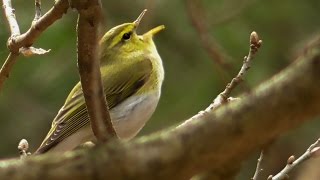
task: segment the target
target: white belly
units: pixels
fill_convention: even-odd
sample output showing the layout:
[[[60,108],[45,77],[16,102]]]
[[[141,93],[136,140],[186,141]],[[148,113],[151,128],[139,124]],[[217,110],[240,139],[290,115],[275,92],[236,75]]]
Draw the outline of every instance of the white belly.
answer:
[[[118,136],[123,139],[129,139],[135,136],[141,129],[150,118],[155,110],[159,100],[159,93],[153,93],[148,95],[142,95],[130,97],[110,111],[110,115],[112,120],[113,125],[116,131]]]
[[[118,136],[122,139],[130,139],[134,137],[141,129],[150,118],[154,111],[158,103],[160,95],[160,92],[155,92],[150,94],[142,96],[138,96],[130,97],[117,106],[110,110],[110,114],[112,122]],[[88,141],[97,141],[93,134],[90,126],[86,126],[68,137],[48,151],[58,152],[56,151],[65,151],[70,150],[76,148],[80,144],[84,143]]]

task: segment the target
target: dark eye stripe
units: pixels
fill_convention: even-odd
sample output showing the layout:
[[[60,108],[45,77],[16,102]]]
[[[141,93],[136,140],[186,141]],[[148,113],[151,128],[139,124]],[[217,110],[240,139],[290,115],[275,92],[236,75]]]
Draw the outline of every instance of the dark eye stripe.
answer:
[[[130,32],[128,33],[124,33],[122,37],[123,40],[127,40],[130,39],[132,33]]]

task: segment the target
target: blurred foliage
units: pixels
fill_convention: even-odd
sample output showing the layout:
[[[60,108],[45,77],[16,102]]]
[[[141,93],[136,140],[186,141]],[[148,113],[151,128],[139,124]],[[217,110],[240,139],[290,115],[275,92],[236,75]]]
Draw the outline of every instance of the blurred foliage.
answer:
[[[104,10],[104,24],[102,28],[103,32],[116,25],[134,20],[144,8],[148,8],[148,12],[143,20],[139,31],[142,33],[155,26],[161,24],[166,25],[166,30],[158,35],[155,40],[163,60],[166,75],[163,87],[162,96],[158,107],[154,115],[139,135],[147,134],[174,125],[195,114],[206,107],[219,92],[223,90],[226,84],[222,79],[217,66],[202,47],[195,30],[191,24],[187,14],[185,1],[155,0],[138,0],[134,2],[127,0],[111,0],[103,2]],[[76,29],[77,13],[69,9],[67,14],[43,33],[33,46],[52,50],[49,54],[42,56],[36,56],[29,58],[20,57],[4,87],[0,95],[0,123],[1,127],[0,136],[0,157],[4,158],[18,155],[16,148],[20,139],[25,138],[29,141],[32,152],[36,149],[46,134],[55,115],[63,103],[70,90],[79,79],[77,72],[76,57]],[[249,34],[255,29],[263,40],[263,45],[254,62],[246,80],[248,87],[254,87],[268,79],[292,62],[306,42],[319,32],[320,23],[317,19],[320,15],[320,0],[303,1],[299,0],[271,0],[267,1],[249,0],[202,0],[208,21],[209,32],[224,49],[232,59],[232,63],[236,70],[240,68],[243,58],[247,53]],[[273,173],[279,170],[285,163],[288,156],[292,154],[301,154],[320,134],[318,129],[320,122],[313,121],[296,131],[290,133],[270,147],[265,157],[267,166]],[[33,1],[12,1],[21,31],[25,32],[29,27],[34,15]],[[3,15],[0,21],[0,59],[2,64],[8,54],[6,44],[9,34]],[[247,179],[252,176],[259,151],[244,164],[243,172],[239,175],[239,179]],[[42,1],[43,13],[53,6],[53,1]],[[241,93],[245,88],[239,87],[234,95]],[[229,15],[227,20],[217,23],[221,19]],[[238,72],[228,72],[231,76]],[[271,173],[267,170],[265,174]]]

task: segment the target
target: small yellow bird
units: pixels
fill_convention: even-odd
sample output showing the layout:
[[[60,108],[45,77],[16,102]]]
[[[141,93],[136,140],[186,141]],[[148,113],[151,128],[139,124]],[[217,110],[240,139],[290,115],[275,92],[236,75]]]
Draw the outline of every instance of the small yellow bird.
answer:
[[[162,62],[155,45],[153,41],[153,36],[164,29],[163,25],[154,28],[142,35],[137,35],[136,31],[142,18],[146,11],[145,9],[134,22],[121,24],[109,30],[102,38],[99,43],[101,48],[100,59],[100,68],[103,85],[110,111],[110,116],[116,132],[119,137],[125,139],[129,139],[135,136],[141,129],[149,119],[155,110],[159,100],[161,92],[161,88],[164,77],[164,72]],[[79,81],[70,93],[62,107],[54,119],[50,130],[35,154],[39,154],[47,152],[62,152],[76,148],[79,145],[88,141],[95,141],[96,139],[92,131],[88,114],[80,82]]]

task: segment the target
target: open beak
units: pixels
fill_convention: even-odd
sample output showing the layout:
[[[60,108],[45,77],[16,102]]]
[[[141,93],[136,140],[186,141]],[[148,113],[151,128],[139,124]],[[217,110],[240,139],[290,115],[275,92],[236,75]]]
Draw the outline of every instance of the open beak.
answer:
[[[161,26],[158,26],[150,30],[144,34],[143,33],[143,37],[146,37],[151,38],[156,34],[166,28],[165,27],[164,25],[159,25]],[[147,9],[144,9],[139,16],[133,23],[135,24],[135,29],[137,29],[143,17],[147,11]]]
[[[161,26],[158,26],[150,30],[144,34],[142,35],[145,37],[152,37],[156,34],[165,29],[165,26],[163,25],[159,25]]]
[[[139,16],[133,23],[135,24],[135,28],[137,28],[139,25],[143,17],[147,11],[147,9],[144,9]]]

